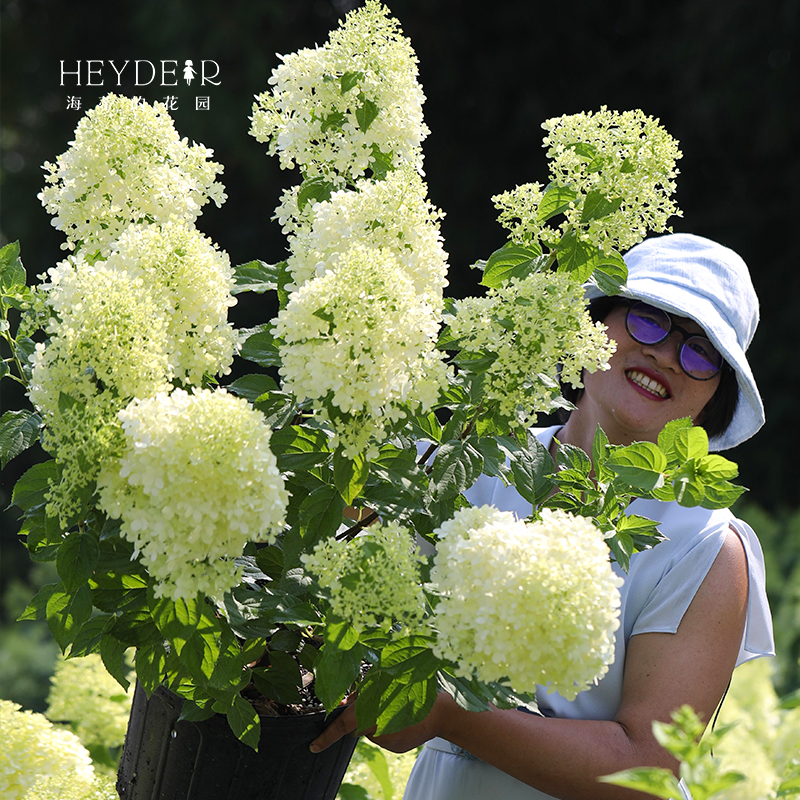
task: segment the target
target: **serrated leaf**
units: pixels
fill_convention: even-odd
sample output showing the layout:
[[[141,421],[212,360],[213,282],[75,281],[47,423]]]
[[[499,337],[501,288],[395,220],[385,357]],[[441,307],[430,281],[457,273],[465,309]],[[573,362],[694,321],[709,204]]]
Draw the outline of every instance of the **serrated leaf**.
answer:
[[[557,272],[571,274],[575,281],[582,284],[587,281],[597,267],[602,261],[603,254],[600,249],[578,238],[574,229],[570,228],[565,232],[556,248],[558,261]]]
[[[650,442],[636,442],[628,446],[615,449],[610,455],[606,463],[607,467],[615,472],[627,485],[646,491],[651,491],[663,485],[664,481],[663,471],[667,468],[666,458],[661,450],[654,444]]]
[[[46,610],[48,626],[63,653],[71,645],[83,624],[90,618],[92,607],[91,594],[88,586],[84,584],[74,592],[69,592],[61,585],[56,586],[48,600]]]
[[[100,651],[101,659],[106,669],[113,678],[127,691],[129,687],[130,683],[127,677],[127,669],[125,665],[124,657],[128,646],[117,638],[106,633],[101,639],[100,644]]]
[[[696,459],[700,459],[708,455],[709,442],[708,435],[702,427],[687,427],[676,431],[673,440],[673,448],[676,455],[679,459],[681,463]]]
[[[351,504],[360,493],[369,475],[369,463],[363,456],[358,455],[351,459],[341,453],[341,449],[334,452],[333,461],[334,484],[347,505]]]
[[[265,367],[269,367],[280,366],[281,362],[280,353],[273,337],[268,331],[261,331],[252,335],[244,342],[240,353],[241,357]]]
[[[90,654],[99,652],[104,632],[114,618],[112,614],[102,614],[93,617],[83,624],[70,649],[70,658],[77,657],[83,657]]]
[[[551,183],[544,192],[537,211],[537,221],[543,222],[567,210],[570,204],[577,199],[577,193],[573,190],[567,187],[561,186]]]
[[[328,712],[336,708],[345,696],[351,689],[359,676],[363,655],[363,648],[359,643],[349,649],[340,649],[326,642],[315,662],[315,691]]]
[[[17,621],[23,621],[42,620],[46,619],[47,604],[54,591],[59,585],[58,583],[53,583],[44,586],[36,593],[21,615],[18,617]]]
[[[580,221],[583,223],[602,218],[611,214],[618,210],[622,203],[622,198],[607,199],[599,190],[591,190],[585,197]]]
[[[0,248],[0,291],[9,293],[13,293],[23,288],[26,283],[26,274],[19,257],[20,251],[19,241],[14,241]]]
[[[615,251],[603,255],[596,264],[592,273],[591,278],[605,295],[612,296],[619,294],[627,279],[627,266],[621,255]]]
[[[514,277],[522,279],[542,268],[547,260],[542,254],[541,249],[537,246],[524,246],[512,243],[508,243],[496,251],[488,258],[480,284],[490,288],[498,288]]]
[[[16,410],[6,412],[0,419],[0,467],[4,468],[9,461],[34,444],[39,439],[39,433],[42,423],[41,417],[37,413],[27,410]]]
[[[323,177],[317,177],[304,180],[299,190],[297,199],[299,211],[302,211],[308,203],[312,203],[321,202],[329,200],[334,188],[333,184]]]
[[[49,489],[51,483],[57,483],[60,478],[60,470],[55,461],[51,459],[31,466],[19,479],[13,489],[11,502],[26,512],[33,508],[46,502],[45,496]]]
[[[299,687],[302,683],[302,679],[299,665],[290,654],[271,650],[269,654],[270,665],[253,670],[252,677],[257,689],[266,697],[278,703],[295,703],[300,701]]]
[[[245,699],[239,695],[235,695],[231,706],[226,715],[229,724],[234,734],[245,744],[257,751],[260,738],[261,726],[259,717],[252,705]]]
[[[269,375],[263,374],[252,374],[241,377],[226,387],[228,391],[238,396],[243,397],[252,403],[258,402],[258,400],[277,388],[277,384]]]
[[[357,85],[364,77],[364,73],[360,71],[348,71],[343,74],[340,79],[340,86],[341,94],[344,95]]]
[[[277,459],[280,471],[290,471],[307,470],[324,462],[330,458],[331,454],[328,448],[328,439],[323,431],[301,426],[287,426],[274,432],[270,441],[270,446]]]
[[[361,106],[356,111],[356,117],[360,130],[365,134],[371,125],[377,117],[380,109],[374,102],[365,97],[363,97]]]
[[[441,445],[434,460],[431,477],[437,496],[441,498],[459,494],[471,486],[480,474],[483,464],[483,458],[472,442],[468,440],[450,440]]]
[[[59,549],[56,561],[56,566],[59,576],[68,592],[73,592],[86,583],[93,573],[99,558],[100,550],[99,543],[95,535],[88,532],[74,531],[67,535]]]
[[[510,461],[511,475],[514,485],[521,496],[535,507],[541,503],[555,489],[555,483],[552,477],[555,471],[555,464],[547,449],[532,433],[528,438],[528,448],[521,448],[515,440],[508,437],[497,437],[498,441],[508,454]]]
[[[281,284],[282,279],[286,270],[286,262],[280,262],[276,264],[269,264],[260,260],[254,260],[234,267],[234,285],[231,291],[234,295],[245,292],[252,292],[260,294],[269,291],[277,290]]]

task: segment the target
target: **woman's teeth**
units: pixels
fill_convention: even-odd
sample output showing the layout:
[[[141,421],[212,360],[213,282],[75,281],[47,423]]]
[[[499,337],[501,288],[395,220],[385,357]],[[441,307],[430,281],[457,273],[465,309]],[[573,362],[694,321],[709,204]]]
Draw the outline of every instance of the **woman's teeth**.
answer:
[[[634,383],[652,393],[666,400],[669,395],[668,391],[663,385],[640,372],[635,370],[628,370],[625,375]]]

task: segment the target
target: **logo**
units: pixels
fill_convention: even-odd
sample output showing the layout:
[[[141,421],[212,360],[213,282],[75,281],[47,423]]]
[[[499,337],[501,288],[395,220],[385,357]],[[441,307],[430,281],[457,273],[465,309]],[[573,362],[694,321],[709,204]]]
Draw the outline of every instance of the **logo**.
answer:
[[[137,87],[151,86],[159,78],[158,87],[176,87],[180,85],[179,60],[161,60],[157,62],[139,59],[133,61],[129,60],[120,63],[110,60],[89,59],[70,62],[60,60],[60,86],[89,87],[121,87],[123,83]],[[205,59],[198,62],[196,68],[192,59],[185,59],[182,68],[182,79],[188,85],[197,80],[199,86],[213,85],[220,86],[220,66],[215,60]]]

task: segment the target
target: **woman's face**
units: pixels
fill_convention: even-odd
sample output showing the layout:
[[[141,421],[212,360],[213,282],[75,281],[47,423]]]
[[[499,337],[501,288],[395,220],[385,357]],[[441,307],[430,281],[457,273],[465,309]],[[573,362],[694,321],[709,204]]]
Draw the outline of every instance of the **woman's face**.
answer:
[[[579,414],[591,414],[591,424],[600,424],[613,444],[626,444],[638,440],[656,442],[659,433],[669,421],[687,416],[695,421],[716,390],[720,379],[719,375],[705,382],[692,379],[682,369],[679,360],[680,334],[675,332],[664,341],[655,345],[640,344],[630,337],[625,326],[627,305],[617,305],[603,321],[608,328],[608,336],[617,342],[617,349],[610,361],[610,369],[604,372],[586,373],[584,377],[585,390],[578,403]],[[691,320],[674,316],[675,323],[690,332],[705,335],[701,327]]]

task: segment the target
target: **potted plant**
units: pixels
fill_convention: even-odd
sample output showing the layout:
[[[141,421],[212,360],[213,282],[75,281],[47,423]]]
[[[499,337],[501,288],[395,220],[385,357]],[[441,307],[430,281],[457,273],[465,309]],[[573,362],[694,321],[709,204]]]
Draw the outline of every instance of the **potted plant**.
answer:
[[[109,94],[81,120],[69,149],[50,165],[41,198],[70,253],[29,288],[16,242],[0,250],[2,336],[8,346],[0,376],[24,384],[32,407],[5,412],[0,429],[3,464],[39,440],[51,457],[24,473],[12,496],[23,515],[21,534],[34,560],[54,560],[60,580],[36,594],[22,619],[46,618],[59,647],[71,657],[99,652],[108,671],[125,686],[123,655],[133,647],[140,693],[134,716],[154,702],[163,725],[155,735],[132,715],[119,790],[128,797],[144,781],[136,747],[149,748],[154,785],[173,769],[186,739],[205,737],[224,715],[224,735],[244,743],[181,751],[189,762],[182,791],[196,793],[203,759],[229,763],[238,777],[259,770],[241,753],[266,750],[261,730],[277,721],[284,741],[292,718],[332,712],[350,695],[361,727],[389,733],[422,719],[441,690],[469,709],[530,705],[535,683],[572,695],[603,674],[612,655],[618,599],[610,558],[626,568],[631,554],[660,540],[653,522],[624,513],[634,495],[722,508],[738,495],[735,465],[709,453],[705,433],[684,420],[669,425],[658,442],[615,447],[598,430],[592,457],[565,445],[555,461],[527,430],[539,414],[565,406],[558,381],[579,384],[583,370],[603,369],[614,348],[586,311],[582,285],[591,280],[613,294],[626,279],[622,252],[678,212],[671,199],[678,146],[657,122],[638,111],[579,114],[546,121],[550,183],[522,185],[493,199],[509,241],[477,266],[486,294],[457,301],[445,299],[447,256],[422,176],[423,102],[413,50],[384,6],[369,0],[334,31],[326,45],[285,56],[253,109],[251,132],[301,178],[275,209],[289,243],[285,261],[231,266],[227,254],[194,227],[203,204],[226,199],[210,150],[179,137],[164,106]],[[530,520],[518,521],[494,509],[471,507],[462,493],[482,474],[499,475],[534,506]],[[252,330],[236,330],[226,316],[239,293],[277,292],[279,313]],[[249,361],[254,372],[221,386],[235,357]],[[262,774],[242,796],[267,797]],[[514,632],[537,625],[535,649]],[[552,584],[573,604],[556,612]],[[343,770],[334,765],[327,780],[333,793]],[[420,542],[435,546],[436,555],[421,555]],[[515,578],[506,590],[498,567]],[[472,589],[488,578],[495,592]]]

